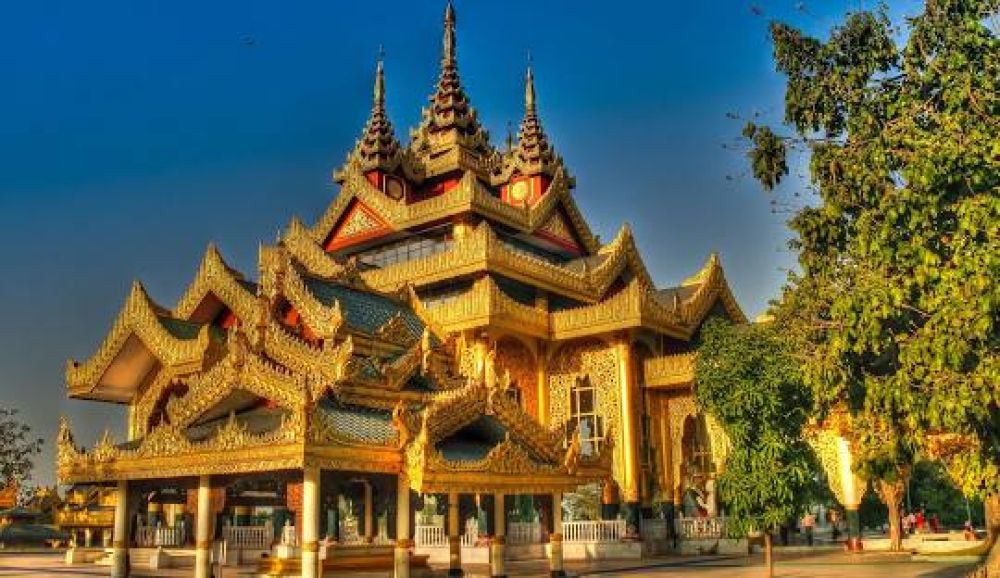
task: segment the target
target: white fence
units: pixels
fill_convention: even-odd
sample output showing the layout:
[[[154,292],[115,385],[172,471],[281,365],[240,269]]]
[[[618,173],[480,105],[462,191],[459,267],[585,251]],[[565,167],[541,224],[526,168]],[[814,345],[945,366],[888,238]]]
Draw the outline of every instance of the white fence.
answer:
[[[177,547],[184,545],[185,535],[184,528],[180,525],[173,527],[169,527],[160,525],[154,526],[146,526],[140,525],[136,527],[135,541],[137,547],[156,547],[160,546],[169,547]]]
[[[625,519],[615,520],[581,521],[563,522],[563,540],[570,543],[589,542],[612,542],[621,540],[625,535]]]
[[[688,518],[682,517],[675,519],[675,530],[679,538],[683,540],[712,539],[716,539],[726,537],[727,533],[726,517],[718,517]]]
[[[507,543],[515,545],[526,544],[537,544],[542,542],[542,528],[540,523],[536,522],[517,522],[508,524],[507,533]]]
[[[269,549],[274,538],[273,527],[269,521],[261,526],[224,526],[223,531],[223,538],[226,543],[228,548],[255,549]]]
[[[443,526],[417,525],[415,529],[415,546],[428,546],[433,547],[440,546],[444,546],[448,544],[448,539]]]

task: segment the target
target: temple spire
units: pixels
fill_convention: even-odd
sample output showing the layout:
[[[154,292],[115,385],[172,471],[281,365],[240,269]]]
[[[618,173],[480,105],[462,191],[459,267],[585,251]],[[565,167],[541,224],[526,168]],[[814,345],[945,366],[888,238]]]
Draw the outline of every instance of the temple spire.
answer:
[[[456,48],[456,15],[453,3],[449,0],[444,15],[443,48],[439,77],[428,106],[424,109],[420,125],[413,132],[410,147],[417,160],[425,162],[434,157],[430,173],[442,173],[457,170],[484,170],[484,162],[495,153],[489,143],[489,136],[479,123],[475,109],[471,106],[462,86],[458,71]]]
[[[529,53],[525,76],[525,112],[519,128],[517,144],[511,152],[511,156],[505,168],[505,172],[516,167],[521,174],[530,175],[543,173],[553,176],[561,161],[552,148],[544,131],[538,114],[536,92],[534,81],[534,74]]]
[[[393,170],[398,164],[401,154],[401,149],[386,111],[384,61],[384,52],[380,46],[376,67],[373,89],[373,101],[371,114],[354,148],[348,156],[348,165],[354,163],[363,172],[377,169],[388,172]],[[343,169],[334,176],[338,181],[343,180]]]

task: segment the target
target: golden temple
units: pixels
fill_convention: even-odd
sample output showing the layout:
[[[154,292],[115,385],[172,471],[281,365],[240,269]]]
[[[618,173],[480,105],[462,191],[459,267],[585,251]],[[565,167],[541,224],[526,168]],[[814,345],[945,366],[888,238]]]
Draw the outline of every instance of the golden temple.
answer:
[[[70,397],[122,404],[128,411],[127,440],[115,441],[108,434],[89,450],[78,447],[65,419],[58,437],[58,476],[63,484],[103,484],[116,490],[111,575],[125,576],[127,549],[149,544],[193,545],[195,576],[207,577],[214,543],[267,518],[261,550],[281,546],[284,567],[312,578],[347,558],[383,556],[398,578],[423,562],[413,554],[416,513],[432,495],[445,513],[450,575],[461,575],[460,529],[477,514],[488,521],[491,575],[504,575],[505,520],[518,500],[526,496],[544,521],[552,575],[562,575],[562,497],[587,484],[601,484],[604,517],[624,519],[627,537],[638,540],[640,521],[655,509],[669,521],[684,508],[685,491],[709,483],[728,447],[714,421],[698,415],[691,387],[698,329],[710,315],[745,323],[716,254],[699,271],[674,287],[656,288],[627,225],[608,243],[600,243],[574,201],[575,182],[542,127],[531,68],[525,76],[524,115],[516,139],[500,150],[492,145],[460,81],[457,64],[454,8],[446,10],[440,75],[421,120],[404,146],[387,117],[383,62],[377,64],[371,115],[345,164],[333,174],[340,192],[312,226],[293,218],[275,244],[261,247],[255,277],[231,268],[210,245],[192,282],[172,309],[158,304],[136,282],[106,337],[89,360],[68,362],[66,377]],[[344,537],[344,497],[352,497],[360,546]]]

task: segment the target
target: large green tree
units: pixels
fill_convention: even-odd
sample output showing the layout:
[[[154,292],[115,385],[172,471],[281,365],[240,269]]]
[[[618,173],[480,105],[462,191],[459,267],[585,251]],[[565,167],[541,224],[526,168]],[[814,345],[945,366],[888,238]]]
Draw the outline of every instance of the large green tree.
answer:
[[[19,419],[17,409],[0,406],[0,489],[6,484],[15,483],[22,486],[29,478],[34,465],[34,458],[40,453],[43,440],[31,437],[31,428]]]
[[[698,405],[718,420],[730,440],[732,447],[718,481],[719,494],[726,507],[731,531],[744,535],[753,531],[764,531],[766,569],[769,576],[774,574],[770,531],[801,514],[812,493],[814,462],[811,450],[801,435],[812,407],[810,389],[803,383],[799,361],[795,358],[791,342],[782,336],[778,327],[772,324],[734,325],[720,319],[708,321],[702,330],[695,376]]]
[[[788,332],[802,339],[807,381],[813,386],[821,409],[844,407],[856,416],[862,472],[879,483],[898,522],[899,491],[915,452],[936,434],[950,432],[973,442],[951,459],[963,489],[996,494],[1000,480],[995,474],[1000,458],[1000,221],[1000,43],[995,26],[1000,0],[928,0],[919,14],[894,27],[884,10],[853,12],[823,41],[779,22],[771,25],[776,66],[787,77],[784,130],[748,125],[744,132],[751,142],[752,171],[766,189],[774,188],[788,172],[787,147],[803,144],[809,155],[809,180],[818,197],[813,205],[797,210],[790,222],[801,267],[785,295],[784,321],[798,326]]]

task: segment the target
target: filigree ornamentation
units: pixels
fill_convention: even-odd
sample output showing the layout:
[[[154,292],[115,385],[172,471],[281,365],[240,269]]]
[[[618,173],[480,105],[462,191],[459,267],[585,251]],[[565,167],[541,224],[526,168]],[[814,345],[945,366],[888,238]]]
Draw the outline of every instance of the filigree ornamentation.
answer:
[[[693,383],[695,365],[697,354],[692,352],[654,357],[648,357],[643,360],[643,368],[645,379],[645,385],[649,387],[679,387],[688,386]]]
[[[376,329],[375,334],[377,338],[384,342],[408,347],[416,341],[417,337],[406,323],[401,313],[398,312],[382,325]]]
[[[683,438],[685,420],[690,417],[697,417],[697,407],[693,396],[689,395],[671,399],[668,406],[672,449],[671,461],[673,469],[673,480],[675,485],[679,485],[681,481],[681,466],[683,462],[681,442]]]

